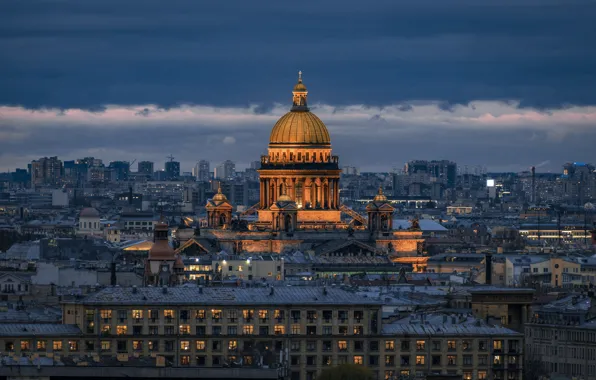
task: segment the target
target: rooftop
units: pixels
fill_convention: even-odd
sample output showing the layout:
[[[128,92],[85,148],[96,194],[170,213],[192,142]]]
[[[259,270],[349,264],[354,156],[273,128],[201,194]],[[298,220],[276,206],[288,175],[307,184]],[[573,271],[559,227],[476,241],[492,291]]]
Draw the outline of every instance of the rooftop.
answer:
[[[523,337],[523,334],[517,332],[504,327],[492,325],[468,315],[460,316],[453,316],[437,314],[426,314],[423,319],[419,316],[414,316],[398,320],[392,323],[383,325],[382,333],[388,335],[401,335],[406,334],[432,336],[475,336],[479,335],[502,336],[516,336]]]
[[[76,325],[54,324],[25,324],[3,323],[0,326],[0,337],[8,337],[13,336],[17,337],[26,336],[56,336],[60,337],[67,336],[76,336],[81,334],[80,330]]]
[[[81,303],[89,305],[103,304],[108,305],[118,304],[129,305],[164,305],[177,304],[200,305],[332,305],[381,305],[380,301],[374,300],[343,289],[330,287],[299,287],[259,288],[216,288],[184,287],[163,288],[153,287],[108,287],[83,299]]]

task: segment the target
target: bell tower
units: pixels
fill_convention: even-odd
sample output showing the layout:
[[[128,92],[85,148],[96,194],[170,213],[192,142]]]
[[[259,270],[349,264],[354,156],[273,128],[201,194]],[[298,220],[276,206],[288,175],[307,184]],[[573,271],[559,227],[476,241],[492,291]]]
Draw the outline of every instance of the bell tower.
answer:
[[[382,187],[380,186],[377,194],[371,202],[366,207],[368,218],[368,229],[371,233],[380,232],[390,232],[393,228],[393,214],[395,210],[389,203],[387,198],[383,193]]]

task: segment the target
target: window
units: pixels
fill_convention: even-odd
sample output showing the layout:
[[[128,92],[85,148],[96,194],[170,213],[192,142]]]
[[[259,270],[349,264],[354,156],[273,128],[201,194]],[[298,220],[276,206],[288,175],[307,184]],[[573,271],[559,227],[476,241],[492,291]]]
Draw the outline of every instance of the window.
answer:
[[[456,349],[456,341],[454,340],[448,340],[447,345],[448,351],[455,351]]]
[[[159,330],[158,326],[149,326],[149,335],[157,335],[159,334]]]
[[[187,323],[189,319],[190,314],[188,310],[181,310],[180,313],[180,319],[183,323]]]
[[[164,314],[165,322],[167,323],[171,323],[173,322],[174,314],[174,310],[171,310],[167,309],[169,310],[164,310]]]
[[[402,341],[401,344],[401,349],[402,351],[406,351],[410,350],[410,342],[408,341]]]
[[[136,351],[142,351],[143,349],[143,341],[138,340],[134,340],[132,344],[133,346],[133,350]]]
[[[159,311],[157,310],[149,310],[149,317],[151,321],[152,322],[156,322],[159,318]]]
[[[218,322],[221,320],[222,314],[221,316],[222,312],[221,310],[212,310],[212,319],[214,322]]]
[[[180,365],[185,366],[191,365],[190,364],[190,356],[188,355],[181,355],[180,358]]]
[[[132,310],[132,318],[136,320],[137,321],[141,320],[143,317],[143,311],[141,310]]]
[[[316,341],[307,341],[306,345],[306,349],[308,352],[312,352],[316,351],[317,343]]]
[[[112,317],[112,311],[110,310],[100,310],[100,315],[104,322],[108,322],[107,320],[111,319]]]
[[[275,318],[277,322],[282,322],[284,318],[284,311],[282,310],[274,310],[274,318]]]
[[[127,310],[118,310],[118,318],[120,322],[122,322],[126,321],[127,317]]]
[[[462,343],[462,348],[464,351],[468,351],[472,349],[472,342],[469,340],[463,340]]]
[[[206,364],[206,357],[204,356],[196,356],[196,365],[199,366],[205,366]]]
[[[133,335],[136,336],[141,335],[142,333],[143,326],[133,326]]]
[[[228,335],[237,335],[237,326],[228,326]]]
[[[456,365],[457,357],[454,355],[448,355],[447,358],[447,365],[451,366],[455,366]]]
[[[179,333],[182,335],[190,335],[190,325],[186,324],[179,326]]]
[[[355,364],[362,365],[363,363],[363,356],[361,355],[355,355],[353,358],[353,363]]]
[[[342,335],[347,335],[348,333],[348,327],[346,326],[339,326],[338,331],[339,334]]]
[[[394,351],[395,347],[395,342],[391,340],[386,340],[385,343],[385,351]]]
[[[377,352],[379,349],[379,342],[377,341],[370,341],[369,344],[369,350],[373,352]]]
[[[409,366],[410,364],[410,356],[408,355],[402,355],[401,358],[401,365],[404,366]]]
[[[259,329],[259,335],[261,336],[265,336],[269,335],[269,327],[267,326],[260,326]]]
[[[180,341],[180,350],[183,351],[189,351],[190,349],[190,341],[186,341]]]
[[[46,341],[40,340],[41,341],[37,341],[37,350],[40,351],[45,351],[46,349]]]
[[[299,335],[300,333],[300,325],[298,324],[292,324],[291,329],[291,334],[294,335]]]
[[[167,335],[173,335],[174,333],[174,326],[164,326],[164,334]]]
[[[29,351],[31,346],[30,341],[26,340],[22,340],[20,343],[21,351]]]
[[[300,356],[296,355],[294,355],[290,357],[291,359],[291,365],[294,366],[300,365]]]
[[[127,341],[125,340],[118,340],[117,343],[117,350],[120,354],[121,353],[127,352]]]
[[[385,373],[384,379],[387,380],[394,379],[395,377],[395,371],[391,370],[386,370]]]
[[[290,346],[291,351],[300,351],[300,346],[301,348],[300,341],[292,341],[291,344],[291,348]]]
[[[498,352],[502,351],[503,347],[503,341],[501,340],[494,340],[493,343],[493,350]]]
[[[478,380],[486,380],[487,378],[487,372],[485,371],[478,371]]]
[[[174,351],[175,343],[175,341],[171,340],[167,340],[163,343],[165,343],[165,348],[164,346],[165,351],[170,352]]]
[[[196,329],[196,334],[197,336],[201,336],[206,335],[206,327],[204,326],[197,326]]]
[[[331,326],[323,326],[323,335],[332,335],[333,333],[333,327]]]
[[[269,318],[269,315],[268,310],[259,310],[259,320],[263,323],[268,322]]]
[[[307,323],[316,323],[317,315],[317,311],[309,310],[307,312]]]
[[[423,340],[418,340],[416,343],[417,352],[418,351],[424,351],[425,349],[425,343],[427,343]]]
[[[432,341],[432,350],[435,351],[440,351],[441,349],[441,341]]]
[[[464,372],[463,375],[463,380],[472,380],[472,372]]]
[[[251,335],[253,334],[254,326],[250,325],[247,325],[243,326],[243,334],[246,335]]]
[[[330,366],[332,362],[332,360],[331,356],[322,356],[322,365],[325,366]]]
[[[437,366],[441,365],[441,356],[439,355],[433,355],[431,359],[432,359],[432,365],[437,365]]]
[[[195,319],[199,322],[203,322],[205,318],[205,310],[196,310],[195,313]]]
[[[425,364],[425,355],[417,355],[416,358],[416,365],[418,365],[420,366]]]
[[[472,355],[463,355],[463,365],[466,366],[471,366],[472,364]]]
[[[386,355],[385,358],[385,365],[388,366],[394,366],[395,364],[395,356],[393,355]]]
[[[323,341],[322,346],[322,350],[325,352],[331,351],[332,349],[332,345],[331,341]]]
[[[275,325],[274,328],[274,334],[277,335],[281,335],[285,334],[285,326],[283,325]]]
[[[481,366],[486,366],[488,362],[487,357],[487,355],[479,355],[478,358],[478,365]]]
[[[79,350],[79,342],[75,340],[73,340],[68,342],[69,344],[69,351],[71,352],[75,352]]]
[[[493,365],[501,365],[503,364],[502,357],[501,355],[495,355],[493,359]]]
[[[478,343],[478,347],[479,351],[486,351],[487,349],[487,342],[484,340],[480,340]]]
[[[206,347],[205,341],[199,340],[197,341],[196,342],[196,351],[205,351]]]
[[[235,340],[230,340],[228,343],[228,351],[236,351],[238,347],[237,341]]]
[[[338,341],[338,350],[341,351],[347,351],[347,341],[343,340],[339,340],[341,341]]]
[[[252,320],[254,312],[253,310],[243,310],[243,317],[245,322],[252,322]]]
[[[362,341],[354,341],[354,350],[359,352],[364,350],[364,342]]]
[[[101,341],[101,351],[105,352],[110,351],[111,351],[111,341]]]
[[[127,326],[125,325],[118,325],[117,328],[117,335],[126,335],[127,333]]]
[[[354,326],[353,329],[353,334],[356,335],[363,335],[363,326]]]

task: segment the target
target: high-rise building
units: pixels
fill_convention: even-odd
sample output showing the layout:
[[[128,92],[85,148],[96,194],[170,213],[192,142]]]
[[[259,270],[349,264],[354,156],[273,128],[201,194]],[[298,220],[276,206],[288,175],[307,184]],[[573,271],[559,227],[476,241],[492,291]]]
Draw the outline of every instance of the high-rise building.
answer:
[[[215,172],[215,177],[216,179],[225,180],[233,179],[235,176],[235,163],[229,160],[226,160],[218,166],[216,167]]]
[[[431,161],[421,160],[413,160],[406,163],[404,171],[407,175],[420,174],[429,174],[432,182],[440,182],[444,184],[448,187],[454,187],[456,182],[457,174],[457,167],[456,163],[448,160],[435,160]]]
[[[209,161],[205,160],[200,160],[195,166],[193,174],[198,182],[208,182],[210,179],[210,165]]]
[[[56,156],[52,157],[43,157],[38,160],[31,161],[31,181],[32,185],[55,184],[59,183],[61,181],[63,172],[63,165],[61,160],[60,160]]]
[[[176,161],[169,161],[165,163],[165,170],[166,180],[175,180],[179,178],[180,176],[180,162]]]
[[[261,162],[259,161],[252,161],[250,165],[250,169],[256,170],[260,169],[261,165]]]
[[[152,178],[153,177],[154,169],[154,163],[149,161],[142,161],[138,163],[138,173],[143,174],[148,178]]]
[[[115,181],[124,181],[128,180],[130,165],[131,164],[127,161],[114,161],[109,163],[109,169],[111,169],[113,173],[113,177]]]

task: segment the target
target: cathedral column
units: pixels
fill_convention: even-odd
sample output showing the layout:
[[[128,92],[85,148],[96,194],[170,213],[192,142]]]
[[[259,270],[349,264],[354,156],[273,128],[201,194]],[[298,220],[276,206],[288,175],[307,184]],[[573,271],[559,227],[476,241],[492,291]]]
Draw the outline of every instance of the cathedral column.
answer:
[[[322,198],[322,192],[323,194],[322,187],[322,182],[321,178],[319,178],[317,179],[316,196],[316,200],[322,208],[323,205]]]
[[[331,182],[330,180],[326,180],[326,188],[325,201],[326,209],[331,209]]]
[[[260,183],[260,207],[261,209],[264,208],[264,194],[264,180],[261,180]]]
[[[303,192],[303,207],[305,207],[307,203],[311,203],[312,205],[311,198],[311,191],[312,181],[309,177],[304,179]]]
[[[339,179],[335,179],[335,189],[336,187],[335,195],[335,199],[336,207],[339,208],[340,206],[340,190]]]

